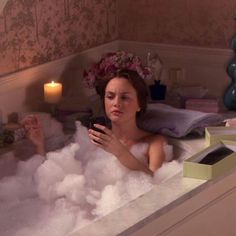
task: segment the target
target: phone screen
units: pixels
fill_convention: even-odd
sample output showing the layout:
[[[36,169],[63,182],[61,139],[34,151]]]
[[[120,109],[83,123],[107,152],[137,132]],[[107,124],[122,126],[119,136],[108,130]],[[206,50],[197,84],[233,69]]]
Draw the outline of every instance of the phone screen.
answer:
[[[219,161],[223,159],[227,156],[233,153],[233,152],[230,148],[224,147],[219,147],[219,148],[207,154],[199,163],[203,164],[207,164],[210,165],[214,164]]]

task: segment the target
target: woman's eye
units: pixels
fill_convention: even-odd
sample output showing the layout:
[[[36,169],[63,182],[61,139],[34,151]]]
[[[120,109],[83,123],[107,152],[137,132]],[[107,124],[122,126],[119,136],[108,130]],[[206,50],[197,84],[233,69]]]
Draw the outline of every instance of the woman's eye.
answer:
[[[108,95],[110,94],[107,95],[104,97],[110,100],[114,98],[114,96],[112,95]]]
[[[124,100],[128,100],[131,99],[127,96],[122,96],[121,99]]]

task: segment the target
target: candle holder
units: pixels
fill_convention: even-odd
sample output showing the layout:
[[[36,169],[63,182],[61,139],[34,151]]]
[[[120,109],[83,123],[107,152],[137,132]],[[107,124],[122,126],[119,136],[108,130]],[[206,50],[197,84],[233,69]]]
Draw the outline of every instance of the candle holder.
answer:
[[[56,104],[50,104],[50,112],[52,117],[56,117],[57,113],[57,109]]]

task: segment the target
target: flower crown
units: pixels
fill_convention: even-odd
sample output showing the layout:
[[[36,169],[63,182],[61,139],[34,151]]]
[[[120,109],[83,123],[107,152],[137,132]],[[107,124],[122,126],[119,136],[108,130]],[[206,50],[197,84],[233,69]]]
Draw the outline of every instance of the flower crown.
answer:
[[[108,76],[113,74],[122,69],[129,69],[137,72],[141,78],[145,79],[149,79],[153,76],[152,72],[150,68],[142,65],[141,59],[137,56],[131,53],[123,51],[118,51],[116,52],[112,52],[108,53],[103,57],[102,57],[98,63],[94,63],[90,68],[84,71],[83,76],[83,77],[86,87],[91,88],[95,88],[97,83],[98,82],[105,79]]]

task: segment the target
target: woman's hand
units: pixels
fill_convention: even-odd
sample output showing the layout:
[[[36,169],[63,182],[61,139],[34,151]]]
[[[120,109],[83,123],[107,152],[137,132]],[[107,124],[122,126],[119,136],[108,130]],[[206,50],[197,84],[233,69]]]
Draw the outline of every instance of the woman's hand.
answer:
[[[36,150],[38,154],[44,155],[45,154],[44,145],[44,135],[39,121],[37,116],[31,115],[29,115],[22,120],[21,123],[24,127],[26,131],[26,135],[28,139],[32,141],[32,143],[36,146]]]
[[[122,152],[126,151],[126,147],[118,140],[111,130],[104,126],[99,124],[94,124],[95,127],[102,131],[103,131],[103,133],[98,131],[92,130],[94,129],[89,129],[89,136],[94,144],[100,147],[106,151],[109,152],[118,157],[118,156],[122,154]]]
[[[112,131],[104,126],[97,124],[93,125],[99,129],[103,131],[104,133],[90,129],[89,130],[89,135],[91,139],[92,142],[96,145],[113,154],[123,165],[132,170],[137,170],[142,171],[152,176],[153,174],[151,170],[146,166],[144,165],[134,157],[127,147],[122,144],[113,133]]]

